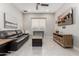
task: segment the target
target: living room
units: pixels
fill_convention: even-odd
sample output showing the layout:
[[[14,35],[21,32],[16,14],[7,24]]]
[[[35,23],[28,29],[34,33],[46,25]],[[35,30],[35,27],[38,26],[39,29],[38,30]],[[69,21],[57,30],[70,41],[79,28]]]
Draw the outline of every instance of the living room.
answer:
[[[79,38],[78,33],[79,35],[78,31],[79,27],[78,28],[79,17],[78,19],[79,11],[79,3],[0,3],[0,32],[1,44],[0,51],[1,55],[10,56],[79,56],[79,45],[78,47],[79,43],[79,41],[78,43],[79,39],[77,38]],[[57,38],[59,41],[59,42],[56,40]],[[71,20],[68,20],[69,19]],[[6,40],[3,40],[4,39]],[[64,40],[61,40],[62,39]],[[61,43],[62,42],[64,43]]]

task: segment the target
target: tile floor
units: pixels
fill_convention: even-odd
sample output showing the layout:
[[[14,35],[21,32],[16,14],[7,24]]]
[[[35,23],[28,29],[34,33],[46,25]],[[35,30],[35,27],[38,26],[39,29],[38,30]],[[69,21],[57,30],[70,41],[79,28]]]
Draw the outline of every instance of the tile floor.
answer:
[[[70,48],[62,48],[61,46],[54,42],[52,38],[49,38],[43,39],[43,46],[41,47],[32,47],[32,39],[30,38],[18,51],[14,52],[11,53],[6,56],[79,56],[79,51],[74,50],[76,49]]]

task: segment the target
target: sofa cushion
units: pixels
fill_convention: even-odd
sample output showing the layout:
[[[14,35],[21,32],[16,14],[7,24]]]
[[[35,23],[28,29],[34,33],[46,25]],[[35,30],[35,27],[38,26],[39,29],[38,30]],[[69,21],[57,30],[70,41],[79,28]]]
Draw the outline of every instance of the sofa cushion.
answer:
[[[25,39],[28,35],[24,35],[20,37],[19,36],[18,40],[16,40],[17,43]]]
[[[17,33],[14,31],[12,32],[7,32],[7,35],[13,35]]]

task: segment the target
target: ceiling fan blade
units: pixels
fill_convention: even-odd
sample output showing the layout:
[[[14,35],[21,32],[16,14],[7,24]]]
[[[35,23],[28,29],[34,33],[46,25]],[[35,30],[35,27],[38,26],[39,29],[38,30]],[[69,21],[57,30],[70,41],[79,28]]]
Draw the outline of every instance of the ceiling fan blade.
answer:
[[[36,10],[38,10],[38,5],[36,5]]]
[[[49,4],[47,4],[41,3],[41,6],[49,6]]]
[[[36,10],[38,10],[38,5],[40,5],[40,3],[37,3],[36,6]]]
[[[49,6],[49,4],[41,3],[36,3],[36,10],[38,10],[39,5],[44,6]]]

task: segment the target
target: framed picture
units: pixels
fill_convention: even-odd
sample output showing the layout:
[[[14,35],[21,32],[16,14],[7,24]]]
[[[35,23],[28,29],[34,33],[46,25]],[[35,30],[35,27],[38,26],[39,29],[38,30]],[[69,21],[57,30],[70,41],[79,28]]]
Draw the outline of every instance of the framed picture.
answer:
[[[13,19],[12,20],[15,18],[13,18],[11,16],[6,13],[4,13],[4,28],[16,29],[17,27],[17,23],[15,23],[12,21],[9,20]],[[16,20],[16,17],[15,19]]]
[[[69,9],[64,13],[58,17],[58,26],[69,25],[73,24],[73,9],[71,8]]]

